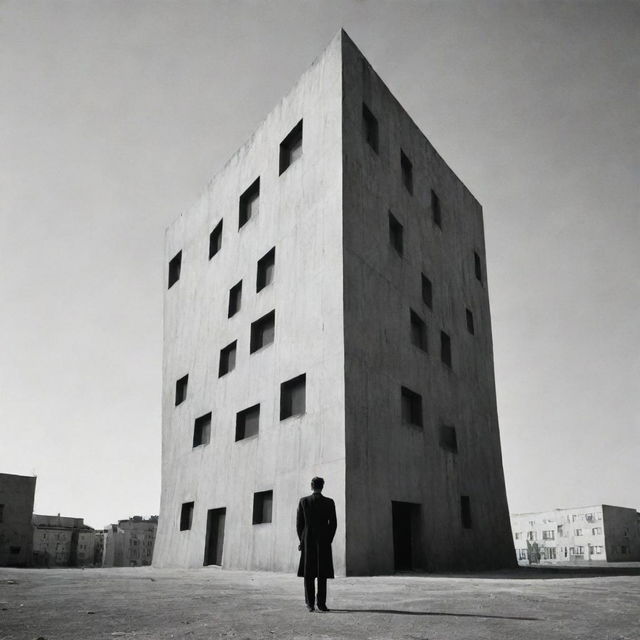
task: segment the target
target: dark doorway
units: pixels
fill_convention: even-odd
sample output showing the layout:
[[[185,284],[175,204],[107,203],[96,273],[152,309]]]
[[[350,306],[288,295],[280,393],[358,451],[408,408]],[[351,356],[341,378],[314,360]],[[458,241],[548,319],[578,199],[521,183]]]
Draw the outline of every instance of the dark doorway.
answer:
[[[394,558],[394,569],[398,572],[420,568],[420,518],[420,504],[392,501],[393,540]]]
[[[226,508],[208,509],[207,527],[205,545],[205,554],[204,565],[222,565],[224,533]]]

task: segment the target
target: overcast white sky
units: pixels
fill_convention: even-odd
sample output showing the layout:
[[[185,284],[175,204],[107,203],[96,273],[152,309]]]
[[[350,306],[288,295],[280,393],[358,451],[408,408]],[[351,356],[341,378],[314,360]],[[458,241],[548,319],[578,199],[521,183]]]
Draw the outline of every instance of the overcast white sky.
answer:
[[[164,284],[163,233],[170,221],[195,201],[207,182],[291,87],[340,27],[344,27],[436,148],[484,206],[499,410],[507,489],[512,512],[605,502],[640,508],[638,469],[640,442],[640,2],[489,2],[239,0],[196,2],[18,0],[0,4],[0,472],[38,475],[35,511],[81,517],[95,527],[132,515],[158,513],[160,480],[161,321]]]

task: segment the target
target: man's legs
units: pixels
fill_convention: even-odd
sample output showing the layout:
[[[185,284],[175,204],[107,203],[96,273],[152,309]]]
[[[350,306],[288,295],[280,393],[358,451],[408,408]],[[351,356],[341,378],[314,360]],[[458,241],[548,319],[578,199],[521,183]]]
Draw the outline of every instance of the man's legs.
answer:
[[[318,584],[317,599],[318,609],[326,608],[327,579],[326,577],[318,577]]]
[[[315,581],[314,577],[308,576],[305,575],[304,580],[305,598],[305,602],[307,606],[313,608],[315,604]],[[320,591],[318,595],[320,597]]]

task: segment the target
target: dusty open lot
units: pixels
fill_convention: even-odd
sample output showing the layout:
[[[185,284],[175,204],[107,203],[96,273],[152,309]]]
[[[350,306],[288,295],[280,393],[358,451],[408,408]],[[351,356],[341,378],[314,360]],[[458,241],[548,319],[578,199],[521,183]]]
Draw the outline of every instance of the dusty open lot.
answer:
[[[546,639],[640,640],[640,566],[598,571],[557,571],[523,570],[503,573],[466,576],[402,575],[367,578],[339,578],[329,582],[329,613],[308,613],[304,606],[301,580],[289,575],[224,571],[214,568],[187,571],[144,568],[112,569],[0,570],[0,640],[123,638],[160,639],[305,639],[329,640],[370,639],[374,640]]]

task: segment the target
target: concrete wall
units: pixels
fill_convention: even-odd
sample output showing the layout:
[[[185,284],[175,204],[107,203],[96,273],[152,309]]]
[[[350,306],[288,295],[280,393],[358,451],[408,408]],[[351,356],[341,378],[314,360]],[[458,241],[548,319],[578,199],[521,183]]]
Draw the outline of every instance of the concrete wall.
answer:
[[[392,500],[420,504],[421,534],[418,563],[428,569],[513,566],[514,560],[502,465],[495,392],[491,328],[481,206],[441,158],[347,36],[343,36],[344,281],[347,487],[347,569],[354,574],[389,572],[393,570]],[[423,396],[423,428],[401,424],[401,385]],[[379,148],[377,154],[363,138],[362,101],[379,121]],[[428,354],[413,345],[410,338],[410,308],[427,323]],[[404,227],[404,252],[400,257],[389,242],[389,210]],[[442,424],[456,426],[459,453],[446,452],[439,444],[439,429]],[[400,165],[401,148],[413,164],[413,195],[403,185]],[[440,360],[440,330],[449,334],[452,344],[452,368]],[[433,311],[421,301],[421,272],[433,282]],[[472,529],[461,527],[460,496],[471,498]],[[441,202],[442,229],[432,222],[431,189],[435,189]],[[474,314],[475,336],[466,331],[466,308]],[[474,275],[474,250],[482,261],[482,283]]]
[[[640,515],[635,509],[602,505],[603,514],[605,539],[606,543],[607,559],[614,562],[618,561],[623,562],[640,561]]]
[[[165,263],[182,250],[181,280],[165,292],[164,329],[162,483],[161,514],[153,561],[156,566],[198,567],[204,562],[207,509],[226,508],[223,566],[231,568],[294,571],[298,561],[295,515],[299,498],[309,493],[309,481],[315,474],[326,478],[325,494],[335,498],[339,525],[333,549],[337,573],[345,573],[344,370],[342,310],[341,37],[337,37],[257,130],[209,184],[201,199],[167,230]],[[306,414],[283,421],[279,419],[280,383],[306,372]],[[250,324],[275,308],[276,317],[275,343],[259,351],[249,354]],[[279,144],[303,118],[303,156],[279,176]],[[235,413],[260,402],[259,436],[235,442]],[[238,231],[239,196],[260,176],[260,212]],[[252,525],[253,492],[273,489],[273,521],[269,524]],[[276,250],[275,278],[272,284],[256,294],[256,262],[274,246]],[[212,411],[211,441],[206,446],[192,447],[194,419]],[[237,339],[236,369],[218,379],[219,351]],[[243,283],[241,310],[232,319],[227,317],[228,292],[240,279]],[[222,220],[223,224],[222,249],[209,261],[208,257],[209,232]],[[181,503],[195,502],[191,530],[179,531]],[[186,374],[190,375],[186,402],[174,407],[175,382]]]
[[[0,474],[0,566],[25,566],[30,563],[32,552],[32,518],[36,481],[36,477],[24,476],[9,474]]]

